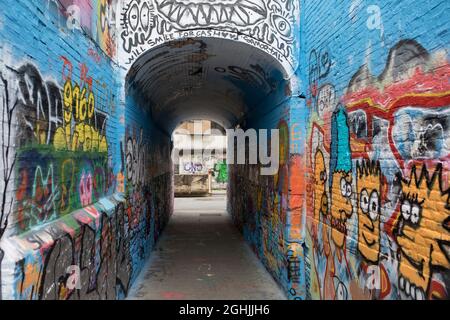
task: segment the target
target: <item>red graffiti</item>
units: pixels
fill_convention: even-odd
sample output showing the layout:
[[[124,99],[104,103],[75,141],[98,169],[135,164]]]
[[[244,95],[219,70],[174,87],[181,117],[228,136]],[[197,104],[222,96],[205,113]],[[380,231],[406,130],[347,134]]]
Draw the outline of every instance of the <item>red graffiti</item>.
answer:
[[[67,81],[67,80],[72,78],[73,66],[72,64],[66,57],[62,56],[61,55],[61,59],[64,61],[62,71],[62,77],[63,81]]]

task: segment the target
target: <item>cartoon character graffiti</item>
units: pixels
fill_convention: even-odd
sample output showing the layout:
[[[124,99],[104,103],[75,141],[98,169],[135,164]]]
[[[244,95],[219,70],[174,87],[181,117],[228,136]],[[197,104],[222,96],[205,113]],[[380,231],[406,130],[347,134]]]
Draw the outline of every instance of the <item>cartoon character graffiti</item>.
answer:
[[[409,181],[404,180],[397,224],[397,242],[399,246],[399,265],[398,286],[402,298],[408,298],[420,300],[433,298],[430,286],[434,270],[450,270],[450,253],[449,249],[450,241],[450,188],[444,190],[441,164],[439,164],[431,176],[425,166],[414,165],[411,170],[411,177]]]
[[[377,263],[379,259],[380,251],[380,223],[382,178],[380,166],[379,162],[375,162],[367,160],[363,160],[356,163],[357,176],[357,180],[356,184],[358,197],[357,202],[358,206],[358,249],[361,254],[368,262]]]
[[[98,5],[98,37],[100,44],[103,50],[111,57],[115,57],[116,53],[116,34],[115,21],[116,13],[115,9],[117,5],[117,0],[99,0]]]
[[[334,242],[338,247],[343,247],[347,233],[347,228],[346,223],[347,219],[351,218],[353,209],[351,201],[351,198],[353,194],[352,189],[352,179],[351,172],[339,171],[333,172],[332,195],[331,224],[332,228],[331,234]]]
[[[318,222],[321,214],[327,216],[329,212],[328,205],[328,197],[326,193],[326,189],[327,175],[323,153],[319,150],[317,150],[315,158],[314,181],[314,219]]]
[[[352,177],[352,170],[350,144],[350,136],[348,122],[348,118],[345,110],[341,107],[336,110],[332,117],[332,137],[331,152],[330,171],[332,172],[331,179],[331,224],[332,230],[331,234],[334,242],[338,247],[343,247],[347,233],[346,221],[352,216],[353,211],[352,200],[353,196]]]

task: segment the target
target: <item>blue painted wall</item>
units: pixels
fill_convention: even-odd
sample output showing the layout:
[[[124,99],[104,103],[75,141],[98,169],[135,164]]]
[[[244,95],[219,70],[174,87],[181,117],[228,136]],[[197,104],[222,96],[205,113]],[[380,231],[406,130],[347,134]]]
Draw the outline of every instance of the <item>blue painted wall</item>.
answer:
[[[171,214],[171,170],[169,166],[154,168],[156,152],[162,157],[169,154],[169,141],[151,125],[151,121],[131,95],[125,100],[123,95],[125,84],[116,61],[115,46],[109,27],[114,19],[115,1],[106,0],[86,1],[16,1],[2,0],[0,18],[0,90],[2,134],[1,139],[2,163],[1,188],[2,199],[1,234],[2,248],[0,252],[2,297],[6,299],[107,299],[124,298]],[[72,265],[77,267],[76,275],[81,283],[68,270]]]
[[[279,173],[274,176],[260,176],[256,165],[230,167],[229,210],[248,242],[291,299],[425,299],[448,298],[450,264],[445,246],[450,240],[448,229],[449,112],[450,96],[448,52],[449,46],[448,15],[450,4],[445,0],[426,1],[419,5],[413,0],[391,1],[342,0],[333,2],[300,1],[300,30],[295,27],[287,40],[300,45],[299,67],[289,81],[282,81],[280,72],[269,75],[275,85],[270,95],[261,98],[242,82],[236,86],[258,103],[241,124],[242,128],[280,129],[281,144]],[[124,299],[172,212],[172,174],[169,137],[154,126],[147,99],[137,91],[132,79],[125,80],[126,71],[117,65],[116,0],[54,0],[24,1],[0,0],[0,57],[1,161],[0,277],[2,298],[27,299]],[[72,289],[75,278],[67,271],[72,265],[79,268],[81,290]]]
[[[443,146],[448,142],[449,82],[449,42],[448,14],[450,7],[449,1],[379,1],[354,0],[350,1],[302,1],[303,71],[303,88],[310,119],[306,123],[307,186],[306,211],[307,218],[305,247],[306,285],[307,298],[316,299],[449,299],[450,260],[443,248],[450,235],[446,226],[449,217],[448,188],[449,150]]]

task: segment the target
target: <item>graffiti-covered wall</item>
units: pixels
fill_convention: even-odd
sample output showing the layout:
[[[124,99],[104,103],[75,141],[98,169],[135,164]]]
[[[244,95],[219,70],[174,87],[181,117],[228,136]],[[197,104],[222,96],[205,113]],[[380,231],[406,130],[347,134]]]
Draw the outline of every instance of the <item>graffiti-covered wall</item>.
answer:
[[[158,144],[151,145],[142,117],[125,114],[125,108],[132,110],[121,94],[124,80],[120,79],[116,59],[115,12],[117,8],[117,1],[54,0],[24,1],[0,0],[1,8],[9,8],[0,12],[0,94],[1,126],[0,146],[2,154],[0,180],[1,197],[0,252],[0,268],[1,299],[113,299],[125,297],[131,284],[165,224],[171,212],[171,171],[166,168],[151,168],[153,154],[167,155],[169,151],[150,149],[159,148]]]
[[[261,165],[248,164],[249,160],[247,155],[247,164],[228,165],[229,169],[229,178],[228,191],[229,203],[228,208],[236,225],[241,231],[253,250],[269,271],[285,291],[288,298],[298,300],[305,299],[304,266],[303,252],[301,244],[301,219],[303,203],[303,189],[304,171],[302,158],[304,142],[301,138],[303,130],[299,124],[305,123],[305,119],[301,120],[303,113],[300,109],[302,104],[301,100],[293,97],[292,87],[290,82],[282,82],[277,84],[277,89],[260,105],[251,112],[243,125],[246,128],[265,129],[269,131],[273,129],[279,130],[279,153],[277,157],[279,161],[278,172],[274,175],[260,175]],[[268,137],[269,145],[272,138],[270,133]]]
[[[165,43],[192,38],[218,38],[242,42],[266,53],[281,63],[288,70],[292,71],[296,69],[299,48],[295,38],[298,31],[299,1],[289,0],[198,0],[194,1],[178,0],[123,0],[121,6],[121,15],[120,22],[123,27],[120,32],[120,43],[119,50],[121,63],[125,65],[132,65],[142,53]]]
[[[303,6],[305,21],[303,32],[306,44],[304,61],[307,105],[309,120],[307,124],[307,220],[305,249],[306,283],[308,298],[319,299],[448,299],[450,292],[449,219],[450,215],[449,192],[449,121],[450,117],[449,48],[448,18],[445,14],[450,8],[448,1],[427,1],[418,6],[416,1],[406,0],[393,2],[355,0],[331,2],[304,1]]]
[[[0,0],[0,299],[124,299],[172,213],[173,171],[171,160],[170,126],[195,115],[217,117],[229,126],[258,129],[280,129],[279,172],[273,176],[262,176],[258,165],[230,165],[228,210],[259,258],[292,299],[449,299],[450,291],[449,221],[450,83],[448,12],[450,3],[444,0],[422,1],[419,7],[415,0],[387,1],[380,0],[322,1],[264,0],[189,1],[181,0]],[[210,109],[211,101],[220,102]]]

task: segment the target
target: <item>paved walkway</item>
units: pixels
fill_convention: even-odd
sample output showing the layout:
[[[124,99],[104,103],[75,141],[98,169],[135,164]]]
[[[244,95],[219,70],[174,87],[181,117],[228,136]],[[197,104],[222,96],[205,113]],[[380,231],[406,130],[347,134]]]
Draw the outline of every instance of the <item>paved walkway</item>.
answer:
[[[248,246],[238,231],[232,224],[231,219],[225,210],[226,200],[224,194],[206,198],[175,198],[175,212],[152,254],[149,262],[140,275],[130,292],[129,299],[161,300],[170,299],[182,300],[187,299],[223,300],[234,299],[238,300],[261,299],[286,299],[285,295]]]

